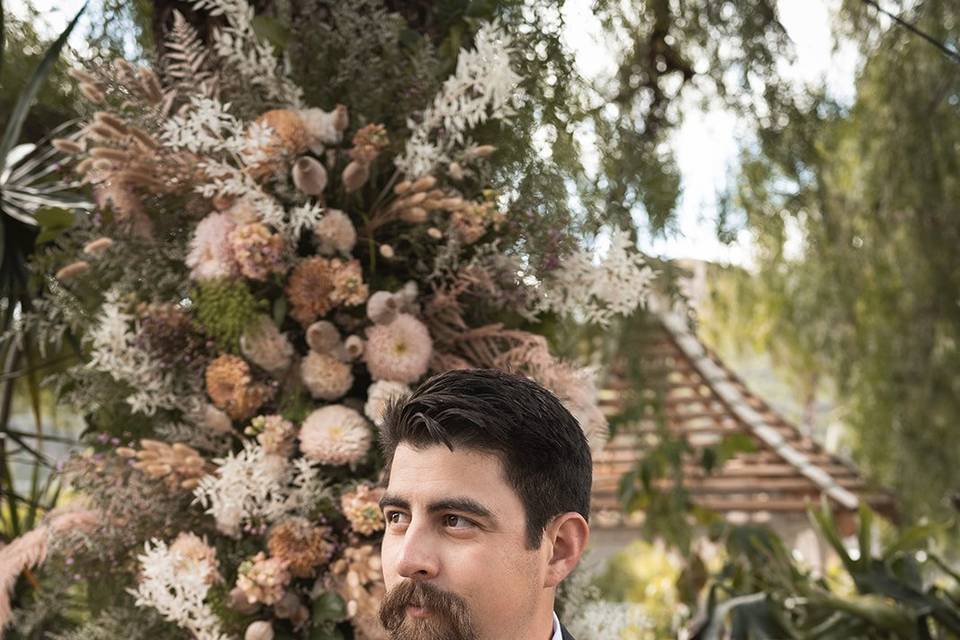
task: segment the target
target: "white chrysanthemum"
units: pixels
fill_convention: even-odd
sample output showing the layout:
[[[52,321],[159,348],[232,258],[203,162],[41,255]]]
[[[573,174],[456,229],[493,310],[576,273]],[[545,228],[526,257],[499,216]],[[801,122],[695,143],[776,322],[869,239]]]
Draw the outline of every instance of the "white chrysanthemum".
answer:
[[[350,366],[328,354],[311,351],[301,362],[301,377],[305,385],[314,398],[332,401],[340,398],[347,393],[353,384],[353,377]]]
[[[357,234],[353,224],[349,218],[343,211],[336,209],[327,209],[324,215],[314,227],[314,234],[318,243],[318,252],[325,255],[331,255],[335,253],[350,254],[356,244]]]
[[[365,418],[355,410],[341,405],[330,405],[316,410],[308,416],[302,425],[299,438],[301,450],[308,459],[324,464],[335,465],[353,464],[360,461],[367,453],[371,445],[372,433]]]
[[[243,334],[240,339],[241,352],[246,358],[272,375],[278,376],[284,373],[291,366],[294,350],[286,335],[280,332],[274,323],[269,317],[264,315],[253,322]]]
[[[185,261],[187,266],[191,268],[191,277],[196,280],[205,280],[237,276],[238,270],[228,238],[235,227],[231,214],[223,212],[216,212],[210,214],[197,225],[190,243],[190,250]]]
[[[136,589],[128,590],[135,598],[136,607],[153,607],[166,619],[189,631],[199,640],[227,640],[228,636],[221,632],[219,619],[205,601],[209,588],[209,568],[204,560],[191,558],[167,546],[164,542],[155,539],[145,543],[145,553],[137,557],[141,564],[140,578]]]
[[[390,380],[409,384],[415,382],[427,372],[432,354],[432,340],[426,326],[411,314],[399,314],[391,323],[383,325],[375,325],[367,329],[368,340],[365,352],[366,363],[372,377],[376,380]]]
[[[386,408],[392,402],[407,396],[412,392],[408,385],[399,382],[383,380],[373,383],[368,389],[367,400],[364,406],[364,414],[378,427],[382,426]]]

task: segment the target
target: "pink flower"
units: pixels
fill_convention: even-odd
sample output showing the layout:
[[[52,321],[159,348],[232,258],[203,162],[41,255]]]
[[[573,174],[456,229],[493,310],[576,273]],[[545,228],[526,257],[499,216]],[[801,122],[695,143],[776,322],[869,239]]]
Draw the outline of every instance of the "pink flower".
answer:
[[[390,324],[378,324],[367,329],[368,341],[365,351],[368,370],[375,380],[387,380],[409,384],[415,382],[427,372],[432,354],[432,340],[426,326],[411,314],[399,314]]]
[[[210,214],[198,224],[189,245],[190,249],[186,259],[186,265],[191,268],[191,277],[196,280],[205,280],[236,276],[239,272],[229,240],[230,233],[236,228],[229,214],[216,212]]]

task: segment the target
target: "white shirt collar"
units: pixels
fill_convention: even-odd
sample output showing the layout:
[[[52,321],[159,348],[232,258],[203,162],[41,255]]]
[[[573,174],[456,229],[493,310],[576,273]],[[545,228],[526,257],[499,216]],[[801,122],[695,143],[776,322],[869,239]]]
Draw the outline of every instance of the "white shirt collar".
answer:
[[[562,634],[559,620],[555,612],[553,612],[553,634],[550,640],[562,640]]]

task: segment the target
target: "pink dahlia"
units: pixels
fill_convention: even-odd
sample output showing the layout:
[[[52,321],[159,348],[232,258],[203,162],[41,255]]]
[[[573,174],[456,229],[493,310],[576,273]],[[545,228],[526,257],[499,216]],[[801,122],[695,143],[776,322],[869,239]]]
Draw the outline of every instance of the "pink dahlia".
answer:
[[[368,370],[375,380],[388,380],[409,384],[415,382],[427,372],[432,354],[432,341],[426,326],[414,316],[405,313],[399,315],[389,324],[375,325],[367,329],[368,341],[365,351]]]

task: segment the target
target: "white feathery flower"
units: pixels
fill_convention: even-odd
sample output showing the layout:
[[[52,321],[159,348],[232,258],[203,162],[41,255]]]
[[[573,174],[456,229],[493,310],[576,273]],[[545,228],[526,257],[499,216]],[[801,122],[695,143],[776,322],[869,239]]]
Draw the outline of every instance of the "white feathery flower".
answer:
[[[119,291],[110,290],[101,308],[99,320],[88,338],[92,345],[90,361],[85,366],[110,374],[115,380],[129,384],[133,392],[125,399],[134,412],[152,416],[158,409],[172,409],[182,405],[182,400],[174,391],[174,381],[171,374],[163,371],[162,367],[149,353],[137,346],[135,318],[124,310],[119,302]]]
[[[246,441],[242,451],[214,461],[218,468],[215,473],[204,477],[194,492],[196,502],[215,518],[218,529],[226,535],[239,536],[243,526],[255,527],[271,523],[289,514],[298,514],[311,505],[323,486],[316,469],[308,463],[295,462],[292,466],[285,457],[268,453],[263,447],[252,441]]]
[[[163,124],[161,141],[164,145],[177,150],[185,149],[194,153],[204,153],[228,151],[237,152],[243,147],[240,140],[246,137],[242,124],[236,117],[229,113],[230,103],[225,104],[216,99],[194,96],[190,99],[190,105],[184,113],[171,116]]]
[[[615,315],[628,315],[645,302],[649,292],[648,285],[654,274],[643,255],[635,249],[627,232],[620,229],[614,229],[610,236],[610,245],[605,255],[596,260],[596,255],[591,251],[581,248],[566,258],[560,268],[549,273],[543,278],[541,290],[543,296],[539,305],[539,311],[551,310],[562,315],[573,315],[582,314],[586,321],[599,324],[607,324]]]
[[[254,6],[243,0],[194,0],[193,8],[207,12],[210,16],[223,16],[227,22],[226,26],[214,32],[212,48],[227,64],[231,66],[250,84],[264,88],[269,98],[293,107],[299,107],[302,101],[302,90],[297,86],[283,73],[277,73],[280,64],[271,45],[258,38],[253,28]]]
[[[516,89],[521,77],[510,66],[510,56],[513,52],[511,39],[496,21],[484,25],[477,31],[473,50],[460,49],[455,73],[447,79],[431,106],[425,110],[419,123],[411,121],[408,125],[412,132],[403,155],[397,158],[396,164],[407,176],[419,176],[431,173],[439,163],[449,163],[452,159],[450,154],[456,147],[464,145],[466,131],[490,119],[508,118],[515,112]]]
[[[324,217],[325,208],[315,203],[307,203],[293,208],[288,213],[289,219],[286,225],[286,233],[290,238],[295,240],[299,239],[303,232],[314,228]]]
[[[140,578],[137,588],[128,590],[136,599],[136,606],[154,608],[166,619],[189,631],[199,640],[227,640],[228,636],[221,631],[219,619],[205,600],[209,589],[209,567],[205,562],[190,558],[170,548],[161,540],[153,539],[145,544],[145,553],[138,556],[141,566]]]
[[[218,195],[231,196],[246,200],[256,212],[260,221],[289,236],[290,232],[284,209],[275,199],[263,191],[254,179],[238,168],[219,161],[207,160],[198,165],[211,180],[198,186],[196,190],[208,199]]]

